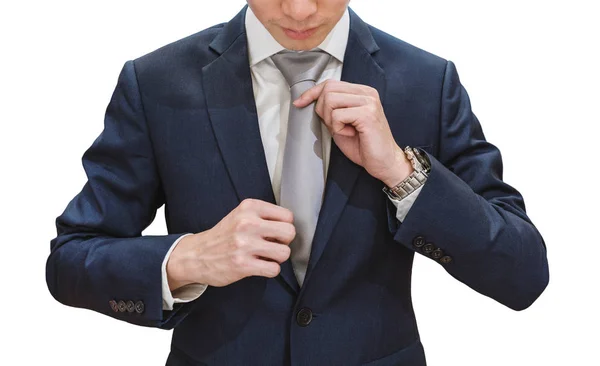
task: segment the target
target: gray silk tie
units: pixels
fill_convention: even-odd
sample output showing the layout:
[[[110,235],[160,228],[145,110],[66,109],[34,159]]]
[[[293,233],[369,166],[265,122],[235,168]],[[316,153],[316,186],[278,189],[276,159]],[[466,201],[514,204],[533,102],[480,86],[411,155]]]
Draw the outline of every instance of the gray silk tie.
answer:
[[[330,55],[321,51],[307,51],[297,52],[285,50],[271,56],[274,63],[282,73],[290,87],[291,97],[286,141],[285,145],[282,169],[280,205],[291,210],[294,215],[294,225],[296,229],[296,236],[290,245],[291,251],[291,260],[298,283],[302,286],[306,272],[314,234],[322,201],[324,186],[324,164],[322,151],[321,130],[321,122],[315,111],[315,101],[304,108],[297,108],[292,103],[304,92],[315,85],[330,59]]]

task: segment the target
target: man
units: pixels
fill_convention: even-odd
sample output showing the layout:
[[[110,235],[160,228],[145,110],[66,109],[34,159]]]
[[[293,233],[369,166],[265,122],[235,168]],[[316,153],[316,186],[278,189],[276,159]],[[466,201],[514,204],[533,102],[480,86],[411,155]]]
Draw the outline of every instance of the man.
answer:
[[[459,281],[513,309],[526,309],[542,293],[549,279],[544,241],[527,216],[521,194],[501,180],[502,164],[499,151],[485,139],[453,64],[405,43],[363,22],[348,6],[349,0],[251,0],[234,18],[125,64],[106,113],[104,131],[82,157],[89,181],[57,220],[58,236],[52,240],[46,278],[52,295],[63,304],[87,308],[135,324],[174,330],[168,365],[426,365],[412,307],[410,291],[411,266],[415,252],[439,263]],[[169,235],[140,236],[164,203]]]

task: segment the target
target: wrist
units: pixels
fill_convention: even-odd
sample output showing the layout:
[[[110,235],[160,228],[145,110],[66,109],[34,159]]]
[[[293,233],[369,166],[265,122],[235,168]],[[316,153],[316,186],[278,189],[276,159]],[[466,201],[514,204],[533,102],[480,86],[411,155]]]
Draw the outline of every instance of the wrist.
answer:
[[[412,165],[401,148],[397,147],[394,155],[394,159],[392,163],[389,171],[381,180],[385,185],[389,187],[393,187],[397,185],[401,182],[405,180],[414,170]]]
[[[179,243],[174,248],[170,255],[166,265],[167,279],[170,291],[174,291],[184,286],[195,282],[187,277],[186,263],[188,263],[187,257],[188,247],[190,243],[196,239],[196,235],[195,234],[189,235],[181,239]]]
[[[173,292],[185,286],[194,283],[190,281],[179,281],[168,277],[168,283],[169,289],[172,293]]]

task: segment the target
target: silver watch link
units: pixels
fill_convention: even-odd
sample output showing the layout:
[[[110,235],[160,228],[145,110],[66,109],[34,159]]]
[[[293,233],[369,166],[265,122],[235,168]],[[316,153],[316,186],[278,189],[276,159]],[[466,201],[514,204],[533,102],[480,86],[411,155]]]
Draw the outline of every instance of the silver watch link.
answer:
[[[409,176],[397,185],[393,187],[384,186],[383,190],[389,198],[396,200],[400,200],[406,197],[424,184],[428,177],[431,168],[429,162],[426,157],[421,154],[417,149],[407,146],[404,150],[405,155],[412,165],[414,170]]]

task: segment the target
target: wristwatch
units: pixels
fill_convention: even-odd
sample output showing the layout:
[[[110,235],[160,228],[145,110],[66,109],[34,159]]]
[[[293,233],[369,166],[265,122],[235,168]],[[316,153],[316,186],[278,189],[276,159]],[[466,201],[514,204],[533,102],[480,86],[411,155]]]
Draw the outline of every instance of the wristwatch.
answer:
[[[405,179],[397,185],[393,187],[384,186],[383,190],[389,198],[396,200],[400,200],[406,197],[411,193],[424,184],[428,177],[431,167],[430,163],[426,155],[420,153],[418,149],[408,146],[403,150],[406,156],[412,164],[414,171]]]

